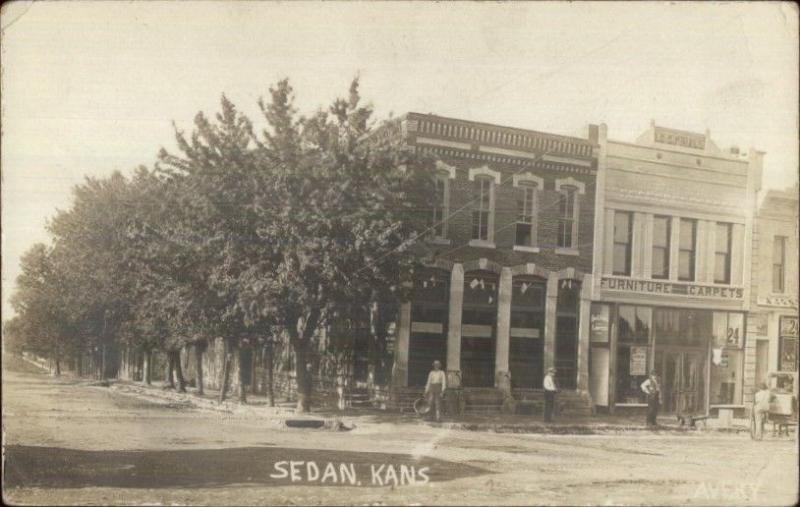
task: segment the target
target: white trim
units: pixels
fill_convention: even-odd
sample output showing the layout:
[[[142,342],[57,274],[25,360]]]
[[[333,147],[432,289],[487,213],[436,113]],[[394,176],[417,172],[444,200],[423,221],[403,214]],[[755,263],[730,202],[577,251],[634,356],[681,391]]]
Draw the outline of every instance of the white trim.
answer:
[[[569,157],[563,157],[544,154],[541,158],[545,161],[555,162],[560,163],[577,165],[589,168],[591,167],[591,162],[587,160],[581,160]]]
[[[516,187],[520,186],[520,182],[524,181],[528,181],[535,182],[538,190],[544,190],[544,181],[542,177],[537,176],[530,172],[519,174],[513,174],[513,186]]]
[[[481,240],[475,239],[471,239],[468,244],[468,246],[486,248],[491,248],[493,249],[497,247],[493,241]]]
[[[539,253],[541,248],[532,246],[514,245],[513,247],[513,251],[525,252],[534,253]]]
[[[447,173],[449,179],[456,179],[456,167],[447,164],[437,159],[436,164],[436,171],[443,172]]]
[[[560,191],[562,186],[574,186],[578,189],[578,193],[582,195],[585,194],[585,184],[582,182],[576,180],[570,176],[570,177],[562,179],[556,179],[555,186],[556,191]]]
[[[491,169],[486,165],[478,168],[470,168],[468,173],[468,177],[469,181],[475,181],[476,176],[487,176],[493,178],[495,184],[500,185],[501,183],[501,173],[497,171]]]
[[[469,150],[471,149],[471,145],[467,143],[463,143],[436,139],[426,137],[422,137],[418,136],[416,139],[417,143],[432,145]]]
[[[580,255],[579,249],[575,248],[563,248],[559,247],[555,249],[555,253],[558,255],[565,255],[576,256]]]

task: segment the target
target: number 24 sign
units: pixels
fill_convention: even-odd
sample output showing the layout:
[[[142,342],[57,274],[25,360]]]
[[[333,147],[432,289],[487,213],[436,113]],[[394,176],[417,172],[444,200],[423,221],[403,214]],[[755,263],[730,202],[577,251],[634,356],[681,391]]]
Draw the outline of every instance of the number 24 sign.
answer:
[[[780,322],[780,336],[791,337],[798,337],[798,317],[781,317]]]

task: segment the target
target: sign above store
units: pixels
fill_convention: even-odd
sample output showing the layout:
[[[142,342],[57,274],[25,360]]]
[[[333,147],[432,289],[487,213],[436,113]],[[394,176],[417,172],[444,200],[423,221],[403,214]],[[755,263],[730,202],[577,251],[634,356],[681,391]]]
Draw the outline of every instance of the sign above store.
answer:
[[[655,142],[663,144],[667,144],[703,150],[705,147],[706,139],[704,135],[677,131],[655,127]]]
[[[790,308],[798,308],[798,298],[794,297],[786,296],[769,296],[765,297],[760,297],[757,301],[759,306],[770,306]]]
[[[611,277],[601,277],[601,289],[605,289],[626,292],[665,295],[680,295],[684,296],[736,300],[743,300],[743,287],[726,287],[680,282],[645,280]]]

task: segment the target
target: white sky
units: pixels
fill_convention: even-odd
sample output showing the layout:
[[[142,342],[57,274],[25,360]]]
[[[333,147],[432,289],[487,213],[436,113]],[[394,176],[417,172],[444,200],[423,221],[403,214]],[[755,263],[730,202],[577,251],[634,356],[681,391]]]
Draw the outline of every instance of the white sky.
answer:
[[[361,75],[362,95],[374,104],[379,117],[414,111],[574,135],[590,123],[607,123],[610,138],[633,141],[654,119],[660,125],[702,132],[709,127],[712,138],[723,150],[733,144],[766,150],[764,186],[783,187],[795,183],[798,171],[798,14],[792,4],[766,3],[697,4],[693,3],[432,3],[84,2],[15,2],[2,5],[2,304],[4,318],[12,312],[7,303],[21,254],[35,241],[45,241],[44,220],[70,204],[70,189],[86,175],[102,175],[154,162],[158,147],[174,148],[171,121],[186,129],[197,111],[216,112],[222,92],[256,120],[258,96],[268,96],[268,87],[282,77],[290,77],[302,112],[310,112],[344,94],[354,74]]]

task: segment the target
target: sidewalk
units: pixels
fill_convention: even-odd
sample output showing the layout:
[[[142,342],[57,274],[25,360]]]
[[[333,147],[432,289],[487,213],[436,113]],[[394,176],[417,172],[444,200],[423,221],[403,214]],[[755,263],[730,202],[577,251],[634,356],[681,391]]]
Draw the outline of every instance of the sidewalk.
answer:
[[[218,391],[208,390],[200,397],[194,388],[187,388],[187,393],[179,393],[171,389],[164,389],[161,382],[148,386],[130,381],[113,380],[109,387],[117,392],[160,403],[222,413],[231,418],[256,419],[277,429],[288,429],[289,425],[317,422],[319,427],[330,430],[376,427],[384,424],[412,425],[455,430],[492,432],[499,433],[526,433],[576,435],[615,434],[663,434],[667,433],[700,434],[711,432],[747,434],[748,428],[745,421],[735,421],[731,428],[716,427],[714,419],[709,419],[706,424],[699,423],[697,428],[682,427],[674,416],[659,417],[659,426],[654,429],[645,427],[643,417],[601,415],[582,417],[573,417],[546,424],[537,416],[496,414],[492,415],[465,415],[455,418],[447,417],[440,423],[428,422],[413,414],[403,414],[375,409],[349,409],[342,411],[331,409],[314,409],[311,413],[297,414],[293,403],[281,402],[270,408],[264,396],[248,395],[247,404],[241,404],[235,396],[218,403]]]

